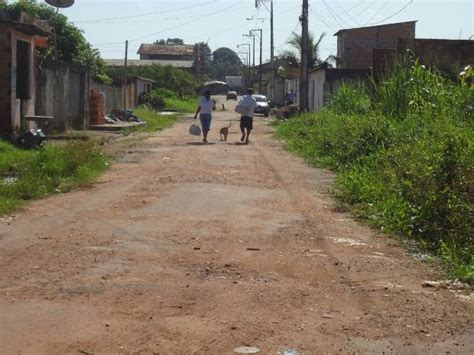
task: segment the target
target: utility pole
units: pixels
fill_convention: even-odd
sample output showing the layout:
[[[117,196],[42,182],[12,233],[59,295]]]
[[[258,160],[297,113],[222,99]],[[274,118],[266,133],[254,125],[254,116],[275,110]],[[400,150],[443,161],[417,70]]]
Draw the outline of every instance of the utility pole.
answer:
[[[127,79],[128,59],[128,40],[126,40],[125,45],[125,53],[124,72],[124,93],[123,107],[125,111],[127,107],[127,83],[128,77]]]
[[[258,93],[261,94],[262,94],[262,71],[263,51],[263,30],[261,29],[254,29],[250,31],[253,32],[259,32],[260,46],[259,70],[258,85]]]
[[[302,14],[300,19],[302,24],[302,34],[301,57],[301,64],[300,87],[300,107],[302,111],[308,111],[308,58],[309,49],[308,36],[308,11],[309,7],[308,0],[303,0],[302,10]]]
[[[275,78],[274,57],[274,13],[273,0],[271,0],[270,19],[270,25],[271,29],[270,33],[271,41],[270,49],[271,63],[271,73],[270,92],[270,96],[272,101],[275,101],[275,82],[274,84]]]
[[[255,82],[255,45],[255,33],[254,35],[250,29],[249,34],[243,34],[243,36],[248,37],[252,37],[253,41],[253,66],[252,70],[251,79],[252,87]]]
[[[273,102],[275,100],[274,79],[275,81],[274,54],[274,5],[273,0],[255,0],[255,7],[258,8],[261,3],[270,1],[270,57],[270,62],[271,66],[270,77],[270,92],[269,96]]]

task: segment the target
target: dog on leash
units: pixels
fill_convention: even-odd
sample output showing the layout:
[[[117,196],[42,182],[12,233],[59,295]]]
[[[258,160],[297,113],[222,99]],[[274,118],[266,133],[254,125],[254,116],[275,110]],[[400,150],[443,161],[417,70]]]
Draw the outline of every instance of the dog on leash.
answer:
[[[232,123],[233,122],[228,122],[230,123],[229,126],[224,127],[220,129],[220,140],[223,141],[227,141],[227,139],[229,132],[229,128],[231,127]]]

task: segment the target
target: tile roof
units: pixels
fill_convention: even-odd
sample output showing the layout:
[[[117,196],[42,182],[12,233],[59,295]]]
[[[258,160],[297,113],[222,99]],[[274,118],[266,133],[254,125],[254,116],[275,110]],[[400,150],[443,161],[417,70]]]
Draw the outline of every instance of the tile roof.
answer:
[[[138,50],[137,54],[156,55],[181,55],[185,56],[193,55],[195,46],[193,45],[169,45],[153,44],[149,44],[143,43]]]
[[[182,60],[148,60],[128,59],[128,66],[141,66],[154,65],[159,65],[163,66],[170,65],[177,68],[184,68],[188,69],[193,67],[194,62],[189,60],[186,61]],[[124,66],[124,59],[104,59],[106,65],[111,66],[119,67]]]

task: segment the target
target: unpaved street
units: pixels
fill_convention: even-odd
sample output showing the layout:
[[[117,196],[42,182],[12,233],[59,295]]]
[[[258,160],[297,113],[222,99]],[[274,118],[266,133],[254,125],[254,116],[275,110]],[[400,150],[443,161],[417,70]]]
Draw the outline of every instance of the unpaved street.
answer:
[[[328,172],[311,168],[287,152],[272,137],[272,131],[260,117],[250,145],[239,145],[238,121],[233,122],[228,143],[218,141],[218,129],[237,116],[232,111],[217,113],[209,140],[216,144],[202,145],[187,133],[191,120],[186,120],[130,149],[127,154],[90,188],[34,202],[12,220],[0,221],[0,354],[95,354],[102,353],[185,354],[232,354],[235,347],[252,346],[261,349],[261,354],[275,354],[294,348],[301,354],[364,353],[389,354],[474,353],[474,310],[472,299],[448,290],[422,287],[422,281],[436,279],[437,275],[430,265],[410,257],[393,241],[354,221],[350,215],[337,211],[328,193],[332,177]]]

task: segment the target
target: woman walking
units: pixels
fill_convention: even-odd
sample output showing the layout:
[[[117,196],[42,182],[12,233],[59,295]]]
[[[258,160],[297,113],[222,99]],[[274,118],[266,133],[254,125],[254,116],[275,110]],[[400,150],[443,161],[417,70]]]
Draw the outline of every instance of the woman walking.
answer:
[[[211,92],[208,90],[206,90],[201,98],[200,97],[199,105],[194,116],[195,121],[197,118],[198,113],[199,115],[202,128],[203,136],[203,142],[207,144],[207,136],[210,129],[211,128],[212,114],[214,104],[214,100],[211,97]]]

